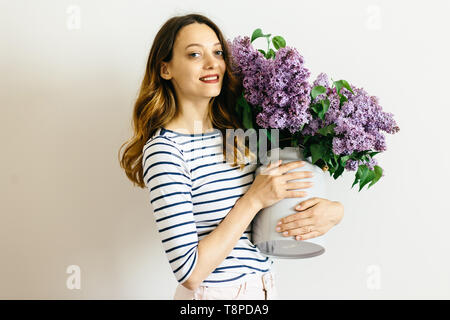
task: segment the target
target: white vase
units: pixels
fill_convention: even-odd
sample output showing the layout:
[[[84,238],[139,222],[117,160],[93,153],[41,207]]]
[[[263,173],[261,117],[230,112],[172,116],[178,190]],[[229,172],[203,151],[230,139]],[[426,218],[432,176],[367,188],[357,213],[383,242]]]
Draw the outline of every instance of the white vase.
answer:
[[[288,172],[301,171],[310,171],[314,173],[314,176],[310,178],[291,180],[292,182],[297,181],[312,181],[314,186],[303,189],[295,189],[305,191],[308,196],[297,198],[284,198],[273,205],[263,209],[256,215],[252,222],[252,241],[260,250],[265,255],[275,258],[286,258],[297,259],[308,258],[320,255],[325,252],[323,236],[318,236],[314,238],[305,240],[295,240],[294,236],[288,237],[284,236],[275,230],[277,222],[282,218],[298,212],[295,208],[300,202],[313,197],[327,198],[327,186],[325,172],[319,167],[312,164],[310,158],[304,159],[302,147],[286,147],[268,150],[267,157],[272,163],[278,160],[283,160],[283,163],[302,160],[305,161],[305,165],[294,169]],[[255,175],[260,174],[261,170],[267,167],[265,164],[256,168]]]

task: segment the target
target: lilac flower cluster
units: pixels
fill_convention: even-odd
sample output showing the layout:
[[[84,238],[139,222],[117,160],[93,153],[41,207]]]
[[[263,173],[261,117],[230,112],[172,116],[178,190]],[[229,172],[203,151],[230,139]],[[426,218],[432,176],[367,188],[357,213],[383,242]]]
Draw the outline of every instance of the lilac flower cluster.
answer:
[[[372,158],[371,157],[369,161],[357,160],[349,159],[347,162],[345,167],[347,170],[354,171],[358,170],[359,165],[365,164],[366,165],[367,165],[370,170],[373,170],[375,165],[379,164],[378,163],[376,159]]]
[[[256,116],[256,123],[262,128],[270,128],[287,129],[292,133],[299,131],[300,127],[313,119],[308,110],[311,101],[310,94],[311,87],[308,81],[311,72],[303,65],[304,59],[295,48],[285,47],[280,48],[276,53],[275,59],[266,59],[263,54],[253,47],[249,37],[238,36],[232,42],[227,41],[232,53],[233,73],[241,77],[245,93],[244,97],[251,105],[263,108]]]
[[[355,94],[343,87],[339,92],[349,100],[340,105],[340,98],[335,87],[331,88],[327,75],[321,72],[313,83],[312,87],[320,85],[326,88],[326,92],[316,97],[312,104],[327,98],[330,102],[329,110],[325,113],[324,121],[316,117],[308,123],[302,131],[302,134],[314,136],[318,130],[331,124],[335,124],[334,132],[337,133],[332,142],[333,152],[337,155],[349,155],[356,151],[356,152],[368,150],[377,151],[386,151],[386,146],[385,137],[382,131],[393,134],[400,131],[391,113],[384,112],[378,102],[378,97],[368,95],[363,89],[350,85]],[[346,169],[354,171],[364,162],[349,159],[346,164]],[[377,164],[376,159],[370,159],[370,161],[364,163],[371,169]]]

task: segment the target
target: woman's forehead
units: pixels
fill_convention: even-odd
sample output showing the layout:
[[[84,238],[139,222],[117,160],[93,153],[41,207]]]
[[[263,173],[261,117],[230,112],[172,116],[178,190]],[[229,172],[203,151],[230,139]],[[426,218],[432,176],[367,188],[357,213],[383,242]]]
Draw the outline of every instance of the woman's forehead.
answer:
[[[220,42],[216,34],[211,28],[206,25],[200,24],[192,24],[182,28],[179,32],[176,42],[183,50],[192,44],[196,44],[200,46],[208,47],[212,47],[216,45]]]

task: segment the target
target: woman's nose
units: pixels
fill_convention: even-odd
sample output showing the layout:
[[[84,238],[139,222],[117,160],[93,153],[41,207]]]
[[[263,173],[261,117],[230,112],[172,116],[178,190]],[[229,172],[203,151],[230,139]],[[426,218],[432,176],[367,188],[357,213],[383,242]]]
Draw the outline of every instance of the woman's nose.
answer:
[[[213,54],[208,54],[206,57],[206,61],[205,63],[207,67],[211,67],[216,68],[218,67],[218,63],[217,59],[213,56],[211,55]]]

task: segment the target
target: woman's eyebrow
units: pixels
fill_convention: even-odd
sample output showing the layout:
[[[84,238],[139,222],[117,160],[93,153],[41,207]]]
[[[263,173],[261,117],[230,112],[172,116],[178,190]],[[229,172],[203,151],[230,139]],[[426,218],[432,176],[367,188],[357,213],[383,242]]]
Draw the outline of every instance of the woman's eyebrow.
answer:
[[[186,49],[192,46],[198,46],[203,47],[203,45],[201,44],[195,43],[191,43],[193,44],[188,44],[190,45],[186,46],[185,50]],[[214,46],[222,44],[219,42],[217,43],[215,43]]]

